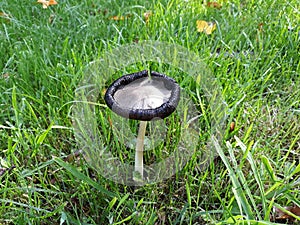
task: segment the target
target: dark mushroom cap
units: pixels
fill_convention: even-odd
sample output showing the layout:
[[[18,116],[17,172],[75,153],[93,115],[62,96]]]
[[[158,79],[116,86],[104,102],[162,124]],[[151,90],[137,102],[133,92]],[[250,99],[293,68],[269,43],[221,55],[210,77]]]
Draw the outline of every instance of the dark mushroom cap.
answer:
[[[144,70],[136,73],[125,75],[114,81],[107,90],[104,98],[107,105],[111,110],[121,116],[126,118],[144,121],[149,121],[155,119],[162,119],[168,116],[173,112],[174,112],[178,104],[180,96],[180,88],[174,79],[162,74],[152,71],[150,76],[148,75],[148,71]]]

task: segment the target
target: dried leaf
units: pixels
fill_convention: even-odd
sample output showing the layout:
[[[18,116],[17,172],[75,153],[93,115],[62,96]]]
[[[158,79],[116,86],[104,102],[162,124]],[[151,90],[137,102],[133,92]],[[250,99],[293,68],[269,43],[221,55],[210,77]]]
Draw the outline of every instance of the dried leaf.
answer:
[[[3,17],[8,18],[10,16],[8,14],[4,12],[0,12],[0,17]]]
[[[10,22],[10,18],[11,19],[9,14],[8,14],[4,12],[0,12],[0,17],[2,17],[8,22]]]
[[[300,207],[296,206],[292,207],[292,209],[290,211],[294,214],[298,216],[300,216]]]
[[[50,5],[54,5],[59,4],[54,0],[49,0],[49,7]]]
[[[110,20],[121,21],[122,21],[130,17],[132,15],[128,15],[124,16],[114,16],[110,17]]]
[[[203,32],[207,34],[208,35],[210,35],[216,28],[216,24],[212,22],[207,22],[203,20],[197,20],[196,23],[197,27],[197,31],[199,32]]]
[[[215,8],[220,9],[222,6],[220,3],[216,2],[207,2],[207,7]]]
[[[41,3],[42,4],[44,9],[45,9],[49,6],[59,4],[54,0],[37,0],[37,3]]]
[[[113,125],[111,118],[108,116],[108,120],[111,128]]]
[[[230,132],[234,131],[235,127],[235,122],[231,122],[230,125]]]
[[[263,26],[264,24],[263,23],[259,23],[258,26],[258,31],[262,32],[263,30]]]
[[[149,22],[149,17],[152,16],[152,11],[148,11],[143,14],[146,24]]]
[[[109,18],[112,20],[119,21],[121,20],[124,20],[126,18],[123,16],[113,16]]]
[[[276,222],[278,220],[294,220],[296,219],[292,216],[288,214],[280,209],[275,207],[275,218]],[[285,207],[283,208],[297,216],[300,216],[300,207],[296,206],[287,206],[289,207]]]

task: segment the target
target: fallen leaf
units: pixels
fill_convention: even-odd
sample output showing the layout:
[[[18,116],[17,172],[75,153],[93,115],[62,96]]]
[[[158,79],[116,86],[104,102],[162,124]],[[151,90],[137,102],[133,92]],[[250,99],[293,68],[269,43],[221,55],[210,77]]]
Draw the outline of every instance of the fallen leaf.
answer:
[[[126,18],[123,16],[113,16],[109,18],[112,20],[119,21],[121,20],[124,20]]]
[[[44,9],[45,9],[49,6],[59,4],[54,0],[37,0],[37,3],[41,3],[42,4]]]
[[[125,20],[125,19],[130,17],[130,15],[125,15],[127,16],[114,16],[110,17],[111,20],[120,21]]]
[[[10,15],[4,12],[0,12],[0,17],[2,17],[9,22],[10,22]]]
[[[207,34],[208,35],[210,35],[216,28],[216,24],[212,22],[207,22],[203,20],[197,20],[196,23],[197,27],[197,31],[199,32],[203,32]]]
[[[111,118],[108,116],[108,120],[111,128],[113,125]]]
[[[261,33],[263,30],[263,26],[264,24],[263,23],[259,23],[258,25],[258,29]]]
[[[143,14],[146,24],[149,22],[149,17],[152,16],[152,11],[148,11]]]
[[[0,16],[3,17],[7,17],[5,18],[9,17],[9,15],[3,12],[0,12]]]
[[[216,2],[207,2],[207,7],[215,8],[220,9],[222,6],[220,3]]]
[[[235,122],[231,122],[230,125],[230,132],[234,131],[235,127]]]
[[[275,221],[282,220],[295,220],[295,218],[291,215],[290,215],[287,213],[276,207],[275,208]],[[300,216],[300,207],[296,206],[287,206],[289,207],[284,207],[284,209],[285,209],[293,214],[297,216]]]
[[[289,210],[294,214],[298,216],[300,216],[300,207],[296,206],[294,206],[293,208],[292,206],[292,209]]]

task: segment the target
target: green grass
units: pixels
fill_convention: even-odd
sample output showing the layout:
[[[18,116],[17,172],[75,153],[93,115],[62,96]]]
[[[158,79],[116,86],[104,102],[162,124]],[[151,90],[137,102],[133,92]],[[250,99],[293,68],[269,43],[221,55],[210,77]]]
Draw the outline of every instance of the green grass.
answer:
[[[7,171],[0,175],[0,224],[259,224],[286,223],[292,221],[274,220],[274,207],[284,210],[285,206],[300,206],[300,62],[300,27],[300,9],[297,0],[266,1],[230,0],[223,2],[222,9],[208,8],[200,1],[193,0],[149,1],[134,0],[130,1],[113,0],[109,1],[73,0],[59,1],[57,5],[44,9],[34,1],[1,0],[0,6],[0,66],[0,171]],[[134,187],[118,184],[104,177],[80,156],[68,161],[66,157],[79,149],[75,139],[72,121],[72,110],[76,87],[84,77],[87,65],[92,61],[100,59],[106,52],[123,45],[138,42],[144,40],[155,40],[178,44],[197,54],[213,73],[222,88],[222,95],[228,106],[226,125],[222,142],[215,144],[218,156],[206,169],[201,167],[201,151],[196,151],[182,170],[166,180],[141,187]],[[180,84],[192,98],[198,111],[207,116],[199,121],[201,127],[199,149],[208,139],[211,113],[202,91],[185,76],[177,77]],[[102,137],[113,149],[113,153],[125,162],[132,163],[134,152],[119,144],[111,131],[107,115],[111,115],[110,110],[100,106],[98,110]],[[211,36],[197,32],[196,20],[216,21],[217,28]],[[169,152],[161,152],[162,146],[156,148],[153,155],[147,153],[144,160],[151,162],[172,152],[172,142],[169,142]],[[177,69],[170,66],[148,63],[151,69],[171,72]],[[120,73],[144,69],[145,64],[136,64],[123,69]],[[129,15],[125,20],[115,21],[109,17]],[[149,22],[145,22],[143,14],[148,11],[152,11]],[[229,126],[233,120],[235,124],[234,132],[229,132]],[[179,128],[174,119],[169,121],[171,127]],[[292,215],[295,224],[299,223],[300,216]],[[131,129],[136,132],[136,123],[131,123]],[[100,103],[104,103],[100,95]]]

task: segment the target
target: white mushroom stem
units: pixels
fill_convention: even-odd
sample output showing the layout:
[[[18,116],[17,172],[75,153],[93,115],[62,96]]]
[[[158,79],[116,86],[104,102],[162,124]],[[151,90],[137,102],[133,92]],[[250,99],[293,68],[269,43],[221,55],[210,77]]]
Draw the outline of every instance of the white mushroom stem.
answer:
[[[143,177],[143,155],[144,141],[146,129],[147,123],[147,121],[141,121],[139,127],[138,135],[137,140],[135,156],[135,171],[139,172],[141,176],[142,179]]]

